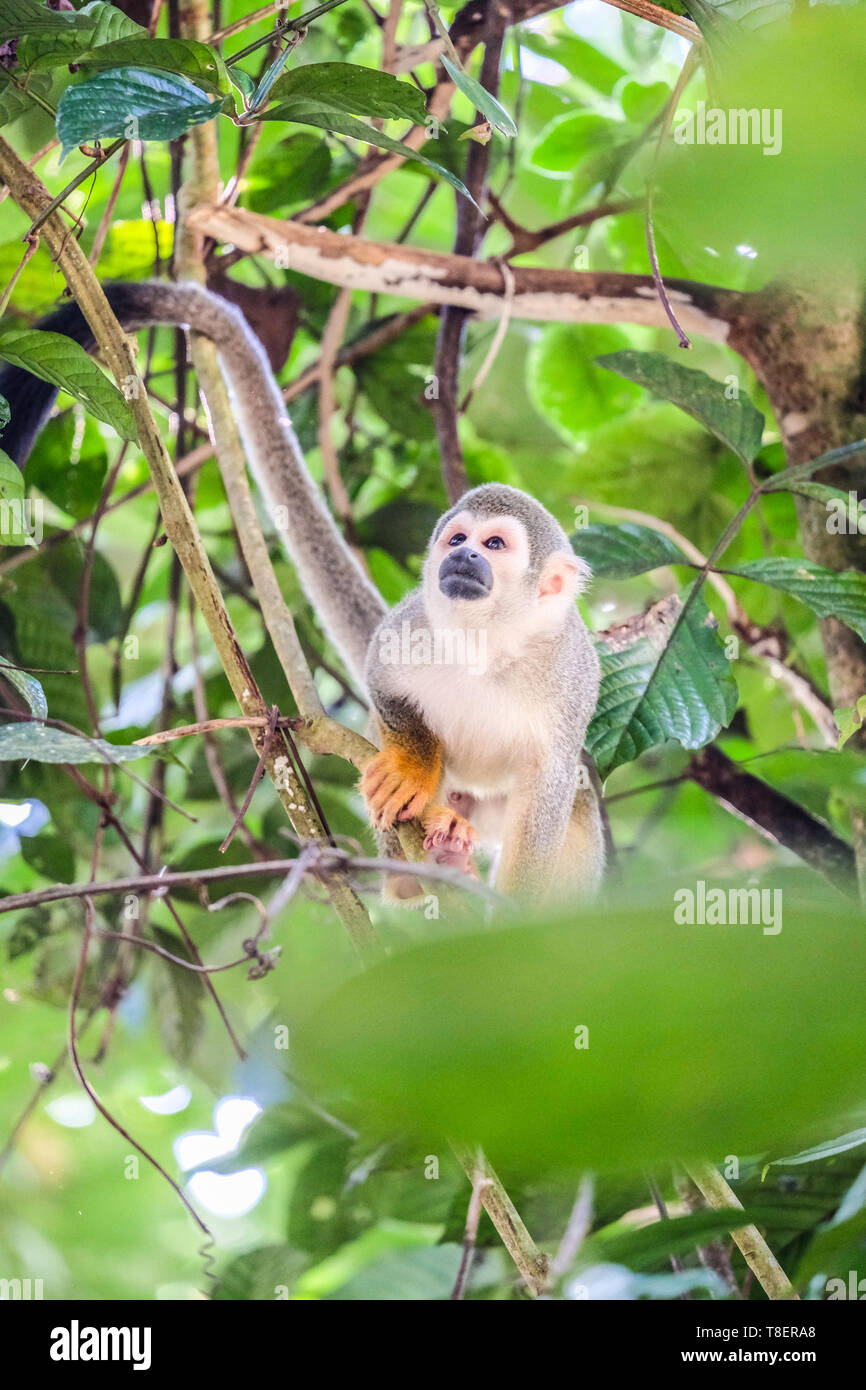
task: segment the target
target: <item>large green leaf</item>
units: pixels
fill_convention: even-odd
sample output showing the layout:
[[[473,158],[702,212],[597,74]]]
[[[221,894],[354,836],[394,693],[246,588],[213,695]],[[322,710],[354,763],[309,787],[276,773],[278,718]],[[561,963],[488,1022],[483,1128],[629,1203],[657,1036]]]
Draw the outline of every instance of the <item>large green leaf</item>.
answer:
[[[471,102],[476,110],[481,113],[492,126],[506,136],[513,137],[518,134],[517,126],[514,120],[495,97],[490,93],[475,79],[454,64],[447,56],[443,54],[442,62],[448,74],[457,87]]]
[[[586,83],[597,91],[610,94],[619,81],[626,76],[626,69],[593,44],[568,32],[563,32],[552,36],[534,31],[525,26],[520,33],[520,44],[540,55],[554,60],[564,66],[572,77]]]
[[[154,750],[146,746],[113,744],[101,739],[89,739],[36,722],[24,722],[0,727],[0,761],[33,761],[49,763],[114,763],[131,761],[150,756]]]
[[[63,27],[54,27],[47,33],[31,31],[20,40],[16,55],[19,66],[24,69],[47,69],[82,60],[80,55],[101,45],[107,45],[134,37],[140,54],[153,40],[144,45],[142,41],[147,39],[147,30],[128,17],[120,10],[102,0],[92,0],[77,12],[75,24],[66,23]],[[66,19],[71,12],[63,11],[57,16]],[[0,12],[6,9],[5,3]]]
[[[280,101],[280,106],[268,113],[268,118],[293,119],[292,109],[296,102],[307,103],[351,115],[380,118],[407,119],[422,125],[427,115],[424,94],[413,85],[375,69],[344,62],[324,62],[299,66],[279,77],[271,91],[271,98]]]
[[[291,103],[291,114],[288,118],[280,114],[282,107],[264,113],[259,119],[289,119],[300,124],[307,124],[355,139],[399,155],[408,160],[420,163],[444,180],[466,197],[471,196],[461,180],[448,169],[393,139],[357,118],[320,103],[298,100]]]
[[[602,635],[596,640],[602,666],[602,682],[597,709],[588,729],[587,744],[602,776],[653,747],[672,740],[688,750],[706,746],[730,721],[737,706],[737,687],[717,635],[717,623],[699,594],[670,638],[684,607],[676,595],[656,603],[639,622],[637,640],[623,648],[611,650]]]
[[[74,148],[86,142],[107,137],[164,141],[179,137],[192,126],[206,122],[216,115],[223,103],[208,100],[196,85],[183,76],[169,76],[135,66],[108,70],[64,90],[58,106],[57,127],[64,157]]]
[[[81,402],[91,414],[111,425],[122,438],[136,439],[137,431],[131,411],[121,392],[109,380],[83,349],[72,339],[64,335],[36,329],[11,326],[0,329],[0,358],[25,369],[41,379],[53,383]]]
[[[408,1132],[430,1147],[432,1135],[482,1142],[490,1158],[537,1174],[543,1166],[614,1173],[709,1154],[761,1152],[847,1109],[862,1093],[862,1058],[866,1024],[866,933],[835,900],[785,896],[783,931],[769,938],[759,926],[676,925],[670,899],[655,905],[634,901],[537,923],[515,924],[408,947],[343,985],[293,1033],[294,1056],[308,1083],[334,1085],[348,1092],[365,1122]],[[815,970],[815,940],[821,941],[821,970]]]
[[[737,398],[728,398],[725,386],[700,370],[685,367],[662,353],[627,350],[602,356],[597,359],[600,365],[670,401],[700,422],[733,451],[747,465],[753,461],[761,446],[764,418],[743,393],[738,392]]]
[[[733,64],[725,64],[708,107],[723,112],[726,143],[717,143],[717,135],[697,121],[687,127],[685,101],[659,169],[657,202],[676,229],[682,245],[707,246],[727,257],[756,252],[761,285],[780,277],[803,279],[807,267],[820,262],[834,265],[842,277],[862,272],[866,247],[862,233],[866,209],[866,191],[860,174],[866,160],[866,91],[862,80],[866,42],[866,13],[862,4],[795,5],[793,14],[757,41],[750,35]],[[762,129],[728,140],[731,114],[755,112]]]
[[[571,540],[574,551],[590,565],[594,576],[627,579],[663,566],[688,563],[680,549],[665,535],[648,527],[635,523],[608,524],[596,523],[582,528],[573,534]]]
[[[758,581],[790,594],[813,609],[821,617],[835,617],[849,626],[866,641],[866,574],[851,570],[836,572],[806,560],[779,556],[768,556],[727,569],[726,573]]]
[[[153,69],[166,71],[190,79],[196,86],[215,93],[226,93],[230,86],[224,62],[218,53],[208,45],[193,40],[149,39],[145,44],[138,38],[125,38],[89,50],[75,59],[79,65],[92,68],[111,69],[133,66],[138,70]]]

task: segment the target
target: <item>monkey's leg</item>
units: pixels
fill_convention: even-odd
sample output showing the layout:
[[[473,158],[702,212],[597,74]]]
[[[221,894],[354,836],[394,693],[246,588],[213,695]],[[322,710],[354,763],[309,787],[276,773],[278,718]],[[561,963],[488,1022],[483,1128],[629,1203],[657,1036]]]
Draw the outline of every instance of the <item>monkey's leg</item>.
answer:
[[[424,847],[426,851],[431,852],[436,862],[449,864],[468,869],[474,846],[478,839],[478,833],[465,816],[456,807],[473,800],[458,792],[451,792],[448,805],[430,804],[420,818],[425,831]]]
[[[520,774],[508,795],[501,855],[496,876],[496,887],[507,895],[522,898],[554,898],[564,894],[558,876],[563,860],[580,778],[578,750],[573,757],[562,758],[558,764],[529,766]]]
[[[604,871],[606,850],[603,824],[596,790],[592,787],[578,789],[556,870],[557,891],[570,898],[591,902],[598,893]]]

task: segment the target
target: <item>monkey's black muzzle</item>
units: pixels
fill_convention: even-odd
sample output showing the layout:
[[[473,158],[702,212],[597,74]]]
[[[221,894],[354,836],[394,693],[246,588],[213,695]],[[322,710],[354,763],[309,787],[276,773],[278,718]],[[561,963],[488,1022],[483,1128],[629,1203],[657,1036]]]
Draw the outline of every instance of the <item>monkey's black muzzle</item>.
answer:
[[[481,599],[489,594],[493,585],[493,573],[489,562],[475,550],[461,547],[449,553],[442,562],[439,572],[439,589],[448,599]]]

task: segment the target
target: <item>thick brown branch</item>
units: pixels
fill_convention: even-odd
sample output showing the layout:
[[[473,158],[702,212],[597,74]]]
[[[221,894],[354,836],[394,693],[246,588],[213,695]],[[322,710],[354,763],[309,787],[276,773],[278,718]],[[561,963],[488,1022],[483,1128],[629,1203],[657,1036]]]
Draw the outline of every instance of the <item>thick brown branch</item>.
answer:
[[[209,203],[190,212],[187,224],[219,241],[228,242],[249,253],[280,259],[288,268],[332,285],[465,308],[480,318],[499,318],[506,298],[502,273],[496,262],[368,240]],[[650,276],[515,266],[512,317],[537,321],[640,324],[652,327],[668,327]],[[744,317],[744,307],[753,296],[674,278],[666,284],[685,330],[724,343]]]

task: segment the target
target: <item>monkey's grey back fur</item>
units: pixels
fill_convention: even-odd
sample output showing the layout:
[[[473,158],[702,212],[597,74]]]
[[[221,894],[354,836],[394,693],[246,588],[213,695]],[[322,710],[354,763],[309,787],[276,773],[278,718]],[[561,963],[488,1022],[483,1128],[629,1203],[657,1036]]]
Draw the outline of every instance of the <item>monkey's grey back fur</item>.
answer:
[[[278,529],[313,607],[356,680],[362,681],[368,643],[387,607],[344,541],[307,470],[299,444],[263,348],[236,307],[193,282],[168,283],[149,280],[136,286],[142,324],[189,325],[215,344],[231,395],[248,459],[273,520],[279,507],[287,525]],[[330,568],[327,579],[322,573],[321,556],[328,556]],[[273,421],[281,422],[275,433]]]

